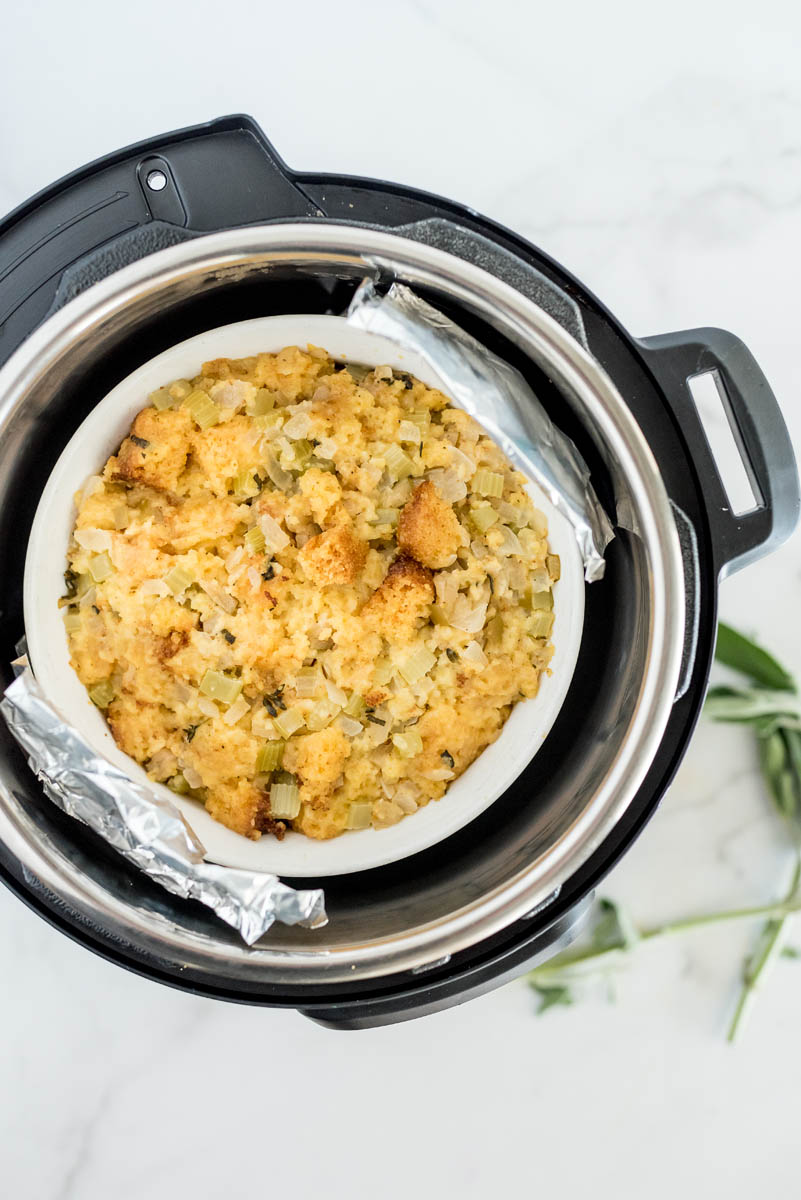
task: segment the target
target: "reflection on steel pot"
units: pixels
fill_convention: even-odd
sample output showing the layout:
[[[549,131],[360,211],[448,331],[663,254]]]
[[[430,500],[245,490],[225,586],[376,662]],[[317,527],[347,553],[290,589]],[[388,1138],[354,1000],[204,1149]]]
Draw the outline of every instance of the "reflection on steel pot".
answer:
[[[798,481],[787,433],[767,383],[742,342],[718,329],[635,341],[565,269],[520,238],[452,203],[391,184],[289,172],[249,118],[230,118],[132,147],[56,184],[0,225],[0,500],[2,661],[9,662],[22,629],[21,588],[27,533],[49,472],[77,425],[120,378],[170,345],[221,323],[276,313],[342,313],[362,278],[381,272],[409,285],[519,370],[590,467],[593,486],[617,524],[603,580],[587,588],[583,638],[574,678],[557,721],[532,763],[482,816],[446,840],[398,863],[326,880],[327,927],[313,931],[275,926],[251,949],[189,901],[172,899],[44,800],[23,758],[4,731],[0,763],[0,870],[6,883],[44,916],[98,952],[153,978],[232,1000],[298,1007],[318,1020],[353,1027],[404,1019],[468,998],[518,973],[570,939],[595,884],[631,842],[655,807],[685,751],[701,705],[714,643],[718,579],[779,545],[798,519]],[[751,513],[733,515],[687,388],[690,375],[717,371],[761,501]],[[157,166],[168,186],[150,194],[142,181]]]

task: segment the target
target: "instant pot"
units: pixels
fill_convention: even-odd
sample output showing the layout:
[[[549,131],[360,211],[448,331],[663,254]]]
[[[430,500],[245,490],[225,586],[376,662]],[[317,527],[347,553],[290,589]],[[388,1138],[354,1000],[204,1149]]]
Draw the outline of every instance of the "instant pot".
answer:
[[[379,180],[290,172],[251,118],[229,117],[129,147],[64,178],[12,213],[0,226],[0,657],[5,684],[23,631],[22,582],[28,532],[48,474],[73,431],[111,387],[141,363],[178,341],[222,324],[275,313],[341,313],[363,278],[401,279],[523,372],[554,421],[577,443],[616,530],[603,580],[587,586],[583,637],[572,684],[554,727],[530,765],[484,814],[436,846],[391,865],[322,880],[330,923],[320,931],[275,926],[251,949],[199,904],[177,900],[139,873],[96,836],[47,801],[16,743],[0,728],[0,874],[10,889],[57,928],[108,959],[155,980],[207,996],[268,1006],[294,1007],[321,1023],[358,1029],[433,1012],[497,986],[564,947],[580,927],[594,889],[649,819],[682,759],[701,709],[715,642],[718,581],[729,571],[753,564],[791,534],[800,510],[798,479],[790,441],[773,394],[750,352],[733,334],[710,328],[635,340],[566,269],[523,239],[461,205]],[[756,497],[752,511],[733,513],[688,386],[689,378],[713,371]]]

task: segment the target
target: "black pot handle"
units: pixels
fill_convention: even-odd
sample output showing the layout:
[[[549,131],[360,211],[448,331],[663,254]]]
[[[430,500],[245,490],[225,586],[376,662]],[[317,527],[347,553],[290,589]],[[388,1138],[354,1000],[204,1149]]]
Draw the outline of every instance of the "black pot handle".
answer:
[[[718,572],[726,576],[771,552],[790,536],[798,521],[800,504],[798,471],[789,434],[772,389],[750,351],[738,337],[720,328],[702,328],[645,338],[640,341],[648,363],[684,433],[705,496]],[[734,514],[688,384],[690,378],[714,371],[726,413],[758,503],[751,511]]]

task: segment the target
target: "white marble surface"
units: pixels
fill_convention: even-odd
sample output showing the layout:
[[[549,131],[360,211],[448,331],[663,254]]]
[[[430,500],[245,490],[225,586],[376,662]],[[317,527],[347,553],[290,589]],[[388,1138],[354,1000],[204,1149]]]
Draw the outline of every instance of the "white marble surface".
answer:
[[[576,272],[637,335],[713,323],[746,338],[776,389],[801,450],[797,282],[801,265],[801,14],[790,3],[675,3],[658,11],[638,3],[566,5],[555,12],[514,0],[327,4],[213,3],[63,4],[50,0],[4,10],[0,111],[0,209],[10,208],[65,171],[138,138],[240,109],[254,114],[291,165],[395,178],[460,199],[529,235]],[[735,926],[648,948],[629,966],[613,1006],[600,994],[582,1007],[534,1019],[532,1000],[522,983],[426,1021],[360,1035],[331,1035],[291,1014],[229,1007],[166,990],[109,966],[55,933],[8,895],[0,896],[0,1004],[4,1049],[0,1077],[0,1191],[15,1200],[301,1197],[538,1195],[671,1198],[677,1194],[738,1198],[786,1190],[797,1175],[797,1062],[801,1046],[801,966],[780,962],[737,1049],[722,1042],[740,961],[754,931]],[[702,727],[660,812],[607,885],[644,921],[771,897],[787,869],[785,849],[760,787],[751,748],[736,731]],[[801,541],[798,536],[770,561],[724,584],[722,614],[754,631],[801,671],[798,619]]]

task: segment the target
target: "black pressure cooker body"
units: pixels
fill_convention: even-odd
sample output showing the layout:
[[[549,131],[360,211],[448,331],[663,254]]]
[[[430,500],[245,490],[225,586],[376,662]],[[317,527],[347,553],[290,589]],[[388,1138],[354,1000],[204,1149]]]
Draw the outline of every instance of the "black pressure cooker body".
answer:
[[[653,452],[672,506],[684,561],[685,635],[680,684],[664,735],[639,790],[608,837],[548,900],[502,931],[420,968],[364,980],[273,985],[183,963],[151,941],[130,939],[86,917],[40,881],[0,839],[0,873],[5,883],[42,916],[80,943],[135,972],[185,990],[240,1002],[297,1008],[316,1020],[346,1028],[375,1025],[422,1015],[486,991],[557,951],[574,933],[594,888],[638,834],[657,805],[685,752],[701,708],[715,644],[717,589],[720,576],[774,549],[795,527],[799,505],[798,480],[788,435],[769,387],[749,352],[735,336],[713,328],[635,341],[585,288],[547,255],[512,232],[452,202],[394,184],[332,175],[297,174],[287,169],[250,117],[229,117],[130,147],[64,178],[15,211],[0,226],[0,365],[55,312],[99,280],[166,247],[213,232],[272,222],[335,223],[429,240],[500,278],[542,307],[588,350],[615,383]],[[141,362],[202,329],[273,312],[342,312],[354,290],[353,279],[295,274],[187,296],[165,321],[153,321],[113,354],[86,361],[85,372],[35,422],[16,450],[15,479],[0,507],[0,663],[7,684],[22,628],[22,578],[28,533],[42,488],[61,450],[84,416],[115,383]],[[340,907],[397,900],[471,861],[480,877],[482,857],[500,836],[512,837],[521,809],[543,787],[570,786],[564,764],[604,727],[604,708],[613,704],[627,650],[625,568],[628,540],[622,529],[609,548],[606,579],[586,587],[585,629],[577,668],[560,716],[530,767],[484,815],[439,845],[393,865],[322,881],[332,922]],[[183,925],[200,933],[218,925],[203,906],[169,896],[94,835],[45,800],[21,753],[3,726],[0,730],[0,784],[24,806],[73,870],[95,876],[109,891],[130,896],[169,922],[179,911]],[[757,497],[753,512],[733,515],[687,384],[689,377],[714,370]],[[552,380],[500,334],[454,307],[452,316],[526,373],[543,403],[584,454],[606,510],[614,512],[613,484],[589,432],[562,403]]]

